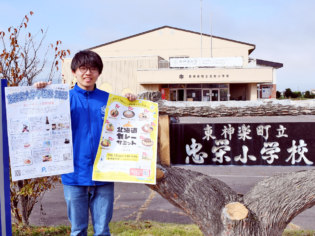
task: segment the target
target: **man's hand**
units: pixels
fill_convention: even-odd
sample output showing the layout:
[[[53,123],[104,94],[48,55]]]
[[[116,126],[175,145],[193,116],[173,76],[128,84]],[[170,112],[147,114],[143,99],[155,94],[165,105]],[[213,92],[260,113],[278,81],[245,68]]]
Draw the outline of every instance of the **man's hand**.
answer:
[[[137,99],[137,95],[131,93],[127,93],[126,95],[125,93],[125,97],[130,101],[135,101]]]
[[[46,86],[51,84],[51,81],[47,82],[41,81],[36,83],[33,85],[34,87],[40,89],[41,88],[45,88]]]

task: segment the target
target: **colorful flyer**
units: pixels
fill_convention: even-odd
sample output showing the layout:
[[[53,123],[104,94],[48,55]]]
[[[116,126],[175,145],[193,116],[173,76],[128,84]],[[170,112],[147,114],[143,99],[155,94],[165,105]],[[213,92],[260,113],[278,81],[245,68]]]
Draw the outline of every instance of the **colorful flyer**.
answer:
[[[73,172],[74,169],[73,164],[72,139],[69,93],[69,85],[50,85],[43,89],[37,89],[31,86],[17,87],[9,87],[5,88],[5,92],[7,119],[9,151],[12,179],[14,181],[25,179],[56,175]]]
[[[110,94],[106,108],[101,137],[95,162],[93,172],[93,180],[100,181],[126,182],[152,184],[156,184],[157,135],[158,131],[158,104],[150,101],[142,100],[138,100],[130,102],[127,98]]]

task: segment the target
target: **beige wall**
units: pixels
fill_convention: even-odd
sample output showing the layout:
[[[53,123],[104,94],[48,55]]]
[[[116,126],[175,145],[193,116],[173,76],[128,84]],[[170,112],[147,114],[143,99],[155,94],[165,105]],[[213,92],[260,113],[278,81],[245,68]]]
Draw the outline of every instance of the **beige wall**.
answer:
[[[257,84],[255,83],[250,83],[252,84],[247,84],[247,89],[246,100],[250,100],[252,101],[257,100]]]
[[[97,82],[97,87],[106,91],[123,96],[126,92],[130,92],[138,94],[144,91],[154,91],[159,90],[159,84],[177,84],[200,83],[222,83],[226,84],[245,83],[250,83],[246,89],[246,97],[249,101],[257,98],[257,88],[255,87],[257,83],[273,83],[273,69],[268,67],[252,68],[227,68],[175,69],[158,69],[158,63],[159,57],[144,57],[124,57],[102,58],[104,65],[103,73],[102,73]],[[75,81],[70,68],[71,59],[65,59],[63,66],[63,73],[66,83],[70,84]],[[184,75],[183,79],[179,79],[179,75]]]
[[[247,99],[253,100],[257,98],[257,83],[275,83],[275,71],[270,67],[259,67],[247,68],[249,51],[254,49],[254,45],[213,37],[212,40],[212,53],[213,57],[243,57],[244,68],[203,68],[179,69],[159,68],[159,60],[163,59],[167,60],[171,57],[178,57],[182,56],[193,57],[201,57],[200,42],[200,35],[195,33],[185,31],[167,27],[141,34],[91,49],[101,55],[104,65],[103,72],[96,83],[99,88],[115,94],[124,95],[127,91],[138,94],[144,91],[151,90],[159,90],[161,84],[215,83],[230,84],[232,94],[236,96],[243,96]],[[76,82],[72,74],[70,67],[71,59],[65,59],[63,64],[62,71],[64,81],[72,86]],[[203,35],[202,40],[202,57],[210,57],[210,51],[211,37]],[[183,75],[185,78],[180,79],[179,75]]]
[[[100,76],[96,84],[98,88],[102,89],[115,94],[123,95],[127,92],[138,93],[148,90],[156,90],[158,89],[157,85],[152,84],[143,86],[138,83],[137,78],[137,68],[143,69],[150,68],[157,69],[158,65],[158,57],[143,57],[105,58],[103,56],[102,60],[104,65],[102,74]],[[71,59],[65,59],[63,64],[62,73],[64,77],[65,82],[72,86],[76,82],[70,68],[71,63]]]
[[[201,57],[200,40],[200,35],[197,34],[171,28],[162,28],[162,29],[143,34],[103,46],[98,47],[92,50],[105,57],[110,57],[114,56],[118,57],[127,56],[160,56],[168,61],[170,57],[186,56],[191,57]],[[212,37],[212,41],[213,57],[243,57],[245,65],[248,63],[248,58],[249,50],[254,48],[253,46],[246,44],[233,42],[228,40],[220,39]],[[210,53],[211,37],[207,36],[203,36],[202,41],[203,48],[202,53],[202,57],[210,57]]]
[[[171,69],[149,70],[141,70],[137,71],[138,83],[143,84],[154,84],[158,83],[163,84],[169,84],[174,83],[174,84],[197,83],[272,83],[272,74],[273,72],[271,68],[248,68],[230,69],[218,68],[208,69],[203,68],[201,69]],[[185,77],[183,79],[179,79],[179,75],[183,75]],[[189,78],[189,75],[196,76],[195,78]],[[201,77],[203,74],[203,78]],[[213,76],[210,78],[209,76]],[[216,76],[214,79],[214,75]]]

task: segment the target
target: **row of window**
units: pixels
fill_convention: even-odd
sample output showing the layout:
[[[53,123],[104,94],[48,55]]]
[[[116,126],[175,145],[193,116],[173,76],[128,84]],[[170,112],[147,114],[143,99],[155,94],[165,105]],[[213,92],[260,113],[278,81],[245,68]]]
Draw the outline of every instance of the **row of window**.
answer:
[[[228,99],[228,89],[211,89],[207,90],[193,89],[172,89],[174,90],[170,90],[170,100],[173,101],[227,101]]]

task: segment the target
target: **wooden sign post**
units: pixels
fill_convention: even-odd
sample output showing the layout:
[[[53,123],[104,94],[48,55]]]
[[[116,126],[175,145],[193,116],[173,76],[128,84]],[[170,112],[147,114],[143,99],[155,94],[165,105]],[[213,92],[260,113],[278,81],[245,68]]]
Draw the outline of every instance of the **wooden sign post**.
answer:
[[[170,166],[170,146],[169,127],[169,116],[167,115],[161,115],[163,116],[159,116],[159,128],[158,132],[159,150],[160,163],[163,165]]]
[[[161,115],[160,117],[159,115],[158,128],[158,141],[159,145],[158,148],[159,160],[160,164],[166,166],[170,166],[170,146],[169,127],[169,116],[167,115]],[[159,180],[163,179],[164,175],[163,171],[161,169],[157,168],[156,178],[158,182]]]

